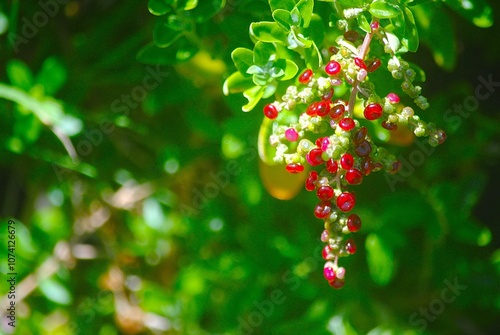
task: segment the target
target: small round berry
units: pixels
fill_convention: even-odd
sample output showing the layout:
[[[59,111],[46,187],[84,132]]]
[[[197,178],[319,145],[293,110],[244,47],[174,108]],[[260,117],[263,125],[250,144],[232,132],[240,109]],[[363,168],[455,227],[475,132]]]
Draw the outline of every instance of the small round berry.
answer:
[[[349,254],[354,254],[356,251],[356,245],[353,239],[349,239],[346,243],[346,252]]]
[[[364,157],[369,156],[372,151],[372,148],[369,142],[365,140],[362,141],[356,145],[355,150],[356,154],[361,157]]]
[[[364,158],[366,159],[362,162],[362,166],[363,172],[366,176],[370,174],[372,170],[372,162],[370,158]]]
[[[342,104],[337,104],[332,107],[330,111],[330,117],[333,119],[337,119],[343,116],[345,112],[345,106]]]
[[[388,172],[392,174],[394,174],[398,173],[401,168],[402,164],[400,160],[397,160],[392,163]]]
[[[323,243],[326,243],[327,242],[329,238],[329,234],[327,230],[324,230],[321,235],[321,238],[320,238]]]
[[[340,267],[335,271],[335,273],[337,278],[340,279],[344,279],[346,270],[344,269],[346,268]]]
[[[323,152],[327,151],[328,147],[330,143],[330,141],[328,137],[324,137],[324,139],[323,137],[319,146],[320,148]]]
[[[310,115],[308,116],[313,116],[317,115],[317,112],[318,106],[317,102],[314,102],[309,105],[306,110],[306,114]]]
[[[447,138],[446,132],[440,129],[436,132],[436,136],[438,143],[439,144],[440,144],[444,143]]]
[[[316,188],[315,182],[310,178],[307,178],[305,182],[305,187],[307,191],[314,191]]]
[[[299,136],[297,131],[293,128],[288,128],[285,132],[285,136],[288,141],[293,142],[297,141]]]
[[[342,192],[337,198],[336,202],[337,206],[341,211],[345,212],[349,212],[355,205],[356,200],[353,194],[348,192]]]
[[[341,156],[340,163],[341,167],[345,170],[348,170],[352,168],[354,164],[354,159],[352,155],[348,153],[345,153],[345,154]]]
[[[356,214],[351,214],[347,219],[347,226],[350,232],[356,232],[360,230],[362,222],[361,221],[360,217]]]
[[[355,56],[354,61],[356,65],[357,66],[362,69],[367,70],[367,67],[364,61],[360,58]]]
[[[339,127],[344,130],[347,131],[349,131],[355,127],[355,123],[353,119],[349,117],[345,117],[347,118],[344,118],[339,121]]]
[[[353,138],[353,140],[355,144],[359,144],[360,142],[364,141],[368,133],[368,131],[366,127],[361,127],[355,134]]]
[[[359,33],[353,30],[349,30],[343,34],[344,38],[349,41],[351,42],[355,42],[359,37]]]
[[[381,59],[375,59],[367,65],[367,69],[365,69],[369,72],[373,72],[377,70],[381,65],[382,64],[380,60]]]
[[[304,171],[304,166],[298,163],[291,163],[286,166],[286,169],[289,173],[296,174],[300,173]]]
[[[326,245],[322,250],[322,258],[325,260],[329,260],[334,258],[334,256],[331,252],[331,247],[330,249],[329,245]]]
[[[314,148],[306,155],[306,159],[311,166],[316,166],[322,164],[324,161],[322,157],[323,150],[322,152],[322,150],[318,148]]]
[[[332,281],[336,278],[336,274],[333,268],[329,266],[325,267],[324,268],[324,273],[323,273],[326,280],[330,282],[331,281]]]
[[[381,105],[377,103],[372,103],[368,105],[367,105],[364,110],[364,115],[367,120],[375,120],[381,117],[383,113],[383,109]]]
[[[310,179],[315,182],[316,181],[317,181],[319,176],[317,171],[313,171],[315,170],[311,171],[310,170],[309,177]]]
[[[329,114],[331,109],[330,104],[330,102],[325,100],[323,100],[317,103],[316,111],[317,115],[323,117]]]
[[[338,169],[338,165],[337,161],[333,160],[334,159],[329,159],[326,163],[326,168],[330,173],[335,174],[337,173]]]
[[[371,23],[370,26],[372,30],[372,32],[378,29],[379,29],[379,22],[377,21],[375,21]]]
[[[303,84],[307,84],[311,79],[313,75],[313,71],[310,69],[306,69],[299,77],[299,82]]]
[[[385,120],[381,123],[382,127],[390,131],[398,129],[397,128],[397,124],[390,122]]]
[[[391,104],[396,104],[400,102],[400,97],[395,93],[390,93],[386,96],[387,98]]]
[[[404,107],[401,111],[401,115],[405,116],[406,117],[412,117],[414,114],[414,109],[408,106],[406,107]]]
[[[263,111],[264,115],[270,119],[274,119],[278,116],[278,112],[277,108],[273,105],[272,104],[268,104],[264,107]]]
[[[329,285],[335,289],[339,289],[343,287],[345,283],[346,282],[342,279],[337,278],[333,279],[335,280],[329,281]]]
[[[317,191],[317,196],[320,200],[325,201],[327,201],[331,199],[334,195],[334,191],[332,187],[328,185],[324,185],[326,186],[321,186]]]
[[[332,211],[332,207],[330,202],[328,201],[323,201],[316,206],[314,212],[315,216],[319,219],[324,219],[328,217]]]
[[[346,181],[350,184],[352,185],[356,185],[361,184],[363,178],[363,174],[357,169],[353,168],[353,169],[348,170],[345,176]]]
[[[340,63],[334,60],[333,60],[328,63],[327,63],[325,67],[325,71],[328,75],[333,76],[337,74],[341,71],[341,67]]]

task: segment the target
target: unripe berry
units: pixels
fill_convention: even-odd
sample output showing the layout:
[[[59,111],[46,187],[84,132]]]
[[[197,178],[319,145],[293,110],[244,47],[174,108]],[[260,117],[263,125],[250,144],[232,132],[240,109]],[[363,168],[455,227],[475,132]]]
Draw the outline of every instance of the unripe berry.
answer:
[[[368,105],[367,105],[364,110],[364,115],[367,120],[375,120],[381,117],[383,113],[383,109],[381,105],[377,103],[372,103]]]
[[[349,231],[354,233],[360,230],[362,222],[361,221],[360,217],[356,214],[351,214],[347,219],[347,226]]]
[[[389,93],[387,96],[387,98],[391,104],[396,104],[400,102],[400,97],[395,93]]]
[[[353,194],[348,192],[342,192],[337,198],[336,202],[337,206],[341,211],[345,212],[349,212],[355,205],[356,200]]]
[[[313,75],[313,71],[310,69],[306,69],[299,77],[299,82],[303,84],[307,84],[310,80]]]
[[[329,260],[334,258],[334,256],[331,252],[331,248],[327,245],[322,249],[322,258],[326,260]]]
[[[329,238],[329,234],[327,230],[324,230],[321,235],[321,238],[320,238],[323,243],[326,243],[327,242]]]
[[[333,76],[339,73],[341,69],[341,67],[340,63],[334,60],[333,60],[328,63],[327,63],[325,67],[325,71],[328,75]]]
[[[277,108],[273,105],[272,104],[268,104],[264,107],[263,111],[264,115],[270,119],[274,119],[278,116],[278,112]]]
[[[288,128],[285,132],[285,138],[291,142],[294,142],[298,140],[298,136],[299,136],[297,131],[293,128]]]

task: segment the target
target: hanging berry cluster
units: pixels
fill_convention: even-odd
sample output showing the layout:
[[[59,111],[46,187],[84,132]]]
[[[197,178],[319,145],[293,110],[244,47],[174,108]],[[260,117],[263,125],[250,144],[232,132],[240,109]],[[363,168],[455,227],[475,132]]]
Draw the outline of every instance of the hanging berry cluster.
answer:
[[[327,38],[316,40],[319,16],[313,13],[313,0],[298,1],[270,2],[276,22],[253,23],[250,30],[256,42],[254,50],[236,49],[232,56],[239,71],[226,80],[225,93],[242,91],[250,102],[242,108],[250,111],[260,100],[274,96],[275,100],[264,105],[263,112],[271,129],[267,144],[273,148],[273,163],[283,164],[288,172],[294,174],[308,173],[305,185],[306,191],[315,192],[318,202],[314,210],[315,217],[325,223],[320,239],[325,244],[322,255],[325,260],[324,276],[332,287],[341,288],[344,284],[346,270],[338,264],[339,258],[356,253],[356,244],[351,234],[361,230],[361,219],[356,212],[355,186],[361,184],[364,178],[374,172],[383,170],[393,174],[399,171],[401,164],[388,150],[376,144],[368,130],[378,125],[391,132],[400,127],[407,127],[418,137],[427,136],[430,145],[435,146],[444,142],[446,134],[432,124],[424,122],[414,112],[412,107],[403,104],[400,94],[406,94],[420,110],[428,108],[429,104],[421,94],[421,88],[413,84],[417,72],[401,58],[401,53],[415,47],[415,31],[407,27],[405,35],[398,37],[394,28],[396,17],[414,23],[410,9],[396,6],[400,12],[393,13],[394,6],[380,7],[381,1],[365,1],[370,5],[359,11],[347,7],[342,10],[343,18],[336,21],[333,30],[336,37],[333,43]],[[375,76],[377,71],[389,71],[394,81],[400,81],[398,92],[386,89],[391,85],[376,81],[384,76]],[[283,34],[271,38],[263,33],[263,27],[281,29]],[[298,57],[290,57],[290,50],[295,51]],[[290,3],[287,8],[275,8],[286,3]],[[301,70],[297,63],[303,64]]]

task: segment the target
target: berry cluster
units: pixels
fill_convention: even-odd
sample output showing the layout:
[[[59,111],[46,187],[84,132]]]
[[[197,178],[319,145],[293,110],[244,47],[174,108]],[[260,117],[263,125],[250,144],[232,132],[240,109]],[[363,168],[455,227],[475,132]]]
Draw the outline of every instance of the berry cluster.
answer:
[[[362,183],[364,178],[373,172],[381,170],[396,174],[402,165],[388,150],[375,144],[363,123],[378,122],[386,129],[391,131],[400,126],[405,126],[412,130],[416,136],[428,136],[430,145],[437,145],[445,140],[445,133],[419,119],[410,106],[402,106],[400,97],[391,91],[382,98],[376,94],[375,83],[370,81],[370,74],[378,70],[382,64],[381,59],[368,57],[369,46],[373,38],[385,40],[377,22],[372,22],[372,31],[362,39],[356,31],[348,31],[337,40],[337,46],[324,50],[327,55],[326,64],[318,70],[306,69],[299,74],[296,85],[289,86],[280,99],[265,106],[263,112],[266,117],[277,121],[270,137],[270,144],[276,148],[274,162],[286,164],[286,170],[291,173],[308,173],[305,185],[306,191],[315,192],[318,200],[313,214],[325,223],[320,240],[325,243],[322,254],[325,261],[324,276],[332,287],[340,288],[344,285],[345,269],[338,266],[338,258],[356,253],[356,245],[350,234],[361,230],[361,218],[353,212],[356,204],[356,196],[351,187]],[[427,108],[427,101],[420,94],[420,88],[411,85],[415,73],[395,56],[388,60],[388,68],[396,79],[403,79],[402,90],[408,94],[420,108]],[[355,106],[360,106],[360,113],[355,115]]]

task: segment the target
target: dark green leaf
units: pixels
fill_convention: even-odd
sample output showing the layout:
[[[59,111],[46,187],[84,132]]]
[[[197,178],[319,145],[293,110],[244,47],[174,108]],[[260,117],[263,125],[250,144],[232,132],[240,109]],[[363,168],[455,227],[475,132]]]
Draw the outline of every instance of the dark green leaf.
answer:
[[[67,77],[67,71],[65,67],[56,58],[50,57],[45,60],[43,64],[41,69],[36,78],[36,83],[43,85],[44,89],[46,95],[53,95],[58,92],[63,85],[66,81]]]
[[[172,5],[174,2],[174,0],[149,0],[148,4],[148,8],[150,12],[154,15],[160,16],[166,14],[172,10]]]
[[[276,55],[276,49],[273,44],[261,42],[260,41],[255,44],[254,48],[253,57],[253,64],[261,66],[265,66],[270,62],[272,57]]]
[[[405,38],[407,46],[409,51],[414,52],[416,52],[418,48],[419,44],[419,39],[418,32],[413,14],[409,8],[405,8],[404,10],[405,20]]]
[[[273,12],[278,9],[283,9],[289,11],[290,11],[295,7],[295,3],[294,0],[269,0],[269,4],[272,12]]]
[[[462,16],[477,26],[483,28],[487,28],[493,26],[493,11],[491,7],[486,0],[469,0],[465,1],[461,0],[443,0],[446,4]]]
[[[167,48],[160,48],[153,44],[147,45],[140,50],[136,58],[141,62],[148,64],[159,65],[171,65],[187,61],[198,52],[198,47],[194,45],[185,38],[181,37],[171,46]]]
[[[231,93],[237,93],[242,92],[254,86],[254,84],[251,77],[245,77],[239,72],[235,72],[225,80],[223,87],[223,91],[225,95],[229,95]]]
[[[369,12],[375,17],[381,19],[386,19],[393,18],[401,14],[402,13],[401,9],[398,5],[391,3],[388,2],[384,0],[376,0],[370,5],[369,10]]]
[[[302,0],[298,2],[296,6],[300,13],[301,18],[301,22],[300,26],[303,27],[307,28],[309,25],[313,12],[314,4],[314,0]]]
[[[276,22],[285,30],[288,31],[290,30],[290,26],[293,24],[290,12],[285,10],[279,9],[278,9],[273,12],[273,17]]]
[[[370,275],[376,284],[383,286],[389,283],[394,273],[394,257],[388,244],[378,235],[372,233],[367,236],[365,244]]]
[[[248,68],[250,68],[254,63],[254,58],[253,53],[251,50],[244,48],[236,48],[231,54],[231,56],[236,67],[240,73],[244,75],[248,73]]]
[[[357,16],[357,21],[360,28],[367,33],[370,33],[371,31],[370,23],[368,21],[365,15],[363,14],[359,14],[361,15]]]
[[[256,23],[252,23],[250,27],[250,34],[254,37],[259,41],[270,43],[276,42],[280,43],[284,43],[286,40],[286,36],[283,30],[278,23],[274,22],[258,22]]]
[[[21,89],[25,91],[29,91],[33,85],[34,80],[33,79],[33,75],[31,71],[27,65],[23,61],[13,59],[13,60],[9,61],[7,65],[7,74],[12,85],[16,86]]]
[[[195,9],[191,10],[191,15],[197,23],[202,23],[208,21],[212,17],[218,13],[223,9],[226,4],[226,0],[212,0],[210,1],[200,1]]]

